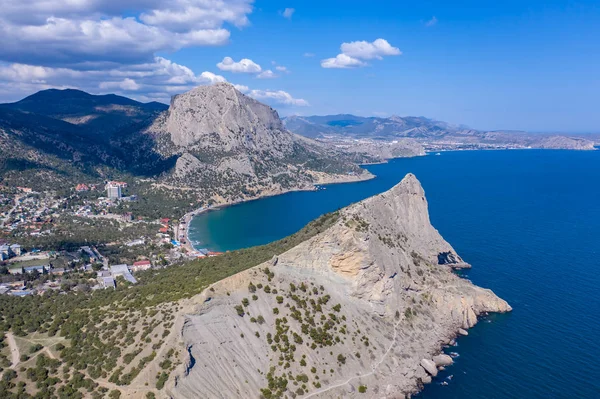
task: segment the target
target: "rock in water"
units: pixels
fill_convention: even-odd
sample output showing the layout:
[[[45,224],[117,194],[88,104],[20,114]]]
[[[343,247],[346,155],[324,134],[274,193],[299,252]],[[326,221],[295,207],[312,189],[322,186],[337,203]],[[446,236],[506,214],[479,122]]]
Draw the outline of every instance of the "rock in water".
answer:
[[[422,359],[420,363],[420,364],[432,377],[436,377],[438,373],[438,371],[436,365],[432,360],[426,359]]]
[[[204,304],[199,297],[196,311],[189,315],[182,332],[184,342],[195,362],[188,374],[182,373],[170,394],[174,397],[199,397],[226,398],[289,395],[289,374],[308,380],[309,394],[318,391],[320,398],[345,397],[350,385],[336,386],[338,381],[349,381],[356,386],[367,386],[370,392],[392,391],[399,396],[408,395],[419,389],[420,382],[437,373],[436,363],[430,359],[440,351],[440,343],[448,342],[465,323],[473,323],[473,317],[485,312],[507,312],[511,307],[491,291],[478,287],[454,274],[448,260],[462,264],[462,259],[430,223],[424,190],[414,175],[409,174],[397,185],[388,191],[347,207],[328,217],[335,218],[324,231],[278,256],[277,266],[273,268],[271,260],[214,284],[210,302]],[[240,318],[235,308],[245,301],[247,315]],[[260,288],[251,294],[249,284]],[[257,299],[243,301],[255,294]],[[437,361],[448,362],[444,356]]]
[[[453,360],[449,355],[443,354],[438,355],[433,357],[433,362],[434,362],[436,366],[446,366],[451,365],[453,364]]]

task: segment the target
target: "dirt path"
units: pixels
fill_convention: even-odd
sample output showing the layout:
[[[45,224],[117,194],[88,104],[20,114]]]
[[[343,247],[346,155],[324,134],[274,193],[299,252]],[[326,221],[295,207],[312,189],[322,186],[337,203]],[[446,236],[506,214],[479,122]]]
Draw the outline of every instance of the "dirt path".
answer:
[[[348,384],[353,380],[370,376],[374,374],[376,370],[383,362],[395,345],[397,341],[398,335],[397,326],[401,323],[402,319],[400,319],[394,326],[394,336],[392,342],[386,351],[379,360],[371,366],[371,371],[367,373],[349,378],[348,380],[336,384],[316,391],[304,397],[306,399],[319,395],[334,389],[342,387]]]
[[[14,369],[19,362],[20,360],[20,353],[12,332],[7,332],[6,335],[6,340],[9,346],[9,347],[11,354],[11,364],[10,368]]]

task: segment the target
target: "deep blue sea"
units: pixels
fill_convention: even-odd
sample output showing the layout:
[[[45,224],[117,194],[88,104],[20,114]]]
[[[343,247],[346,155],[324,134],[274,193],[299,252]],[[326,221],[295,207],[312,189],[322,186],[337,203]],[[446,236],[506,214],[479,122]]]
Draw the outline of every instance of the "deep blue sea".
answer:
[[[491,151],[445,152],[438,156],[394,160],[387,164],[368,166],[377,178],[366,182],[328,186],[318,192],[296,192],[246,203],[207,213],[195,218],[190,227],[191,240],[200,242],[195,246],[221,250],[228,250],[270,242],[292,233],[317,216],[386,190],[399,182],[406,173],[413,172],[424,186],[429,204],[432,223],[473,268],[466,274],[474,283],[492,289],[513,306],[514,311],[506,315],[492,315],[482,321],[451,349],[461,354],[455,362],[418,396],[423,399],[454,398],[544,398],[600,398],[600,152],[519,150],[515,151]]]

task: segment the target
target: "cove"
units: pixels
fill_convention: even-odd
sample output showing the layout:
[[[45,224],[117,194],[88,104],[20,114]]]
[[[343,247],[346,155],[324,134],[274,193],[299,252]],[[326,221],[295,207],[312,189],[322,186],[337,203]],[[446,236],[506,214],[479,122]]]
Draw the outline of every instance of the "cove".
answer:
[[[596,364],[600,352],[600,152],[518,150],[446,152],[441,155],[394,160],[386,164],[367,166],[378,178],[360,183],[330,185],[316,192],[295,192],[244,203],[199,215],[190,225],[190,238],[197,246],[218,250],[230,250],[266,243],[291,234],[316,217],[391,188],[409,172],[414,173],[425,188],[433,224],[465,260],[474,266],[464,275],[478,285],[490,288],[513,306],[514,312],[506,315],[492,315],[484,319],[451,349],[460,354],[455,364],[442,373],[420,394],[419,398],[598,398],[600,391],[600,372]]]

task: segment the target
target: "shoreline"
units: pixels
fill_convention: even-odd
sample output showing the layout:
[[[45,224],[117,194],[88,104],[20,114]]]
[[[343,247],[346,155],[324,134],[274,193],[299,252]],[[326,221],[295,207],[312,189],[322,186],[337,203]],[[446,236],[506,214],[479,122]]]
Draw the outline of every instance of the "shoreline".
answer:
[[[206,212],[220,210],[232,206],[244,203],[294,192],[311,191],[317,191],[319,186],[323,186],[339,184],[359,183],[365,181],[371,180],[377,177],[377,176],[367,171],[367,173],[364,173],[352,179],[343,179],[327,181],[321,183],[317,182],[313,183],[305,188],[301,187],[285,190],[278,192],[262,194],[254,197],[234,201],[196,209],[187,213],[183,216],[183,220],[185,223],[185,243],[180,246],[190,253],[198,252],[198,249],[194,247],[189,237],[190,225],[194,217]],[[177,231],[177,236],[180,234]]]

